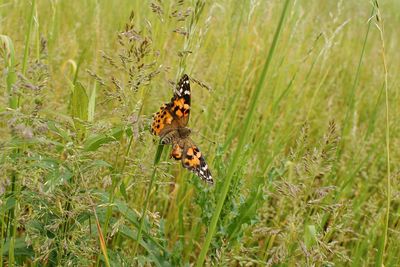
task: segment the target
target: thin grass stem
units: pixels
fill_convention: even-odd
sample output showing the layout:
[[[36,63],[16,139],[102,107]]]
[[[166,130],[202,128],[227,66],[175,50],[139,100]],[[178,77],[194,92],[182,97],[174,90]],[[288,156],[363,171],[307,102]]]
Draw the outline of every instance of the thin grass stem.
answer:
[[[378,29],[381,43],[381,53],[384,75],[385,106],[385,114],[386,118],[385,123],[385,132],[386,154],[387,173],[386,190],[386,211],[385,215],[383,231],[383,235],[378,253],[378,258],[376,266],[384,266],[384,252],[388,249],[387,245],[389,225],[390,212],[391,200],[391,178],[390,155],[390,114],[389,103],[388,80],[388,71],[386,57],[386,53],[384,35],[384,23],[383,18],[380,12],[378,1],[379,0],[375,0],[376,16],[377,21],[376,25]]]
[[[142,231],[145,219],[145,215],[147,210],[154,181],[156,176],[157,166],[160,160],[164,146],[160,144],[159,144],[156,152],[154,161],[153,166],[153,170],[148,187],[146,194],[145,201],[143,205],[142,215],[141,213],[139,228],[138,227],[136,242],[133,251],[133,257],[136,255],[137,249],[141,239]]]

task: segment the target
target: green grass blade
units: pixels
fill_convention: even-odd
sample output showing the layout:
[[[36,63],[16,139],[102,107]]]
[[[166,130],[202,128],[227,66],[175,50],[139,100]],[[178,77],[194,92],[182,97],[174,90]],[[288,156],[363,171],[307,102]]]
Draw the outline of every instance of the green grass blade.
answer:
[[[150,198],[150,196],[153,184],[155,179],[157,167],[157,165],[160,161],[164,145],[159,144],[157,150],[154,161],[153,168],[154,168],[152,174],[148,187],[144,203],[142,208],[143,210],[142,211],[139,228],[138,229],[136,241],[137,239],[133,252],[133,256],[137,255],[136,254],[138,245],[141,239],[142,231],[145,219],[145,216]]]
[[[104,257],[104,260],[107,267],[110,267],[110,265],[107,251],[107,247],[103,234],[95,209],[93,209],[93,213],[95,217],[95,220],[98,234],[100,245],[101,250]]]
[[[26,36],[25,40],[24,55],[22,65],[22,74],[25,74],[27,67],[29,53],[31,36],[33,28],[34,19],[36,7],[36,0],[32,0],[30,17],[29,18],[29,22]]]
[[[364,57],[367,41],[368,39],[371,26],[371,19],[368,23],[367,31],[366,31],[360,56],[359,58],[355,76],[349,94],[350,94],[348,102],[348,107],[344,120],[342,124],[342,136],[344,136],[348,131],[348,126],[350,119],[350,118],[354,111],[355,103],[356,88],[359,80],[359,78],[361,71],[362,62]],[[342,148],[343,150],[344,137],[342,140],[342,144],[339,148],[338,151],[338,155],[340,155],[341,151]],[[374,7],[373,6],[371,12],[370,16],[372,16],[374,11]]]
[[[203,265],[208,249],[215,232],[220,213],[222,209],[232,178],[237,166],[239,157],[240,157],[248,132],[251,121],[261,92],[264,85],[265,79],[277,45],[278,39],[282,29],[290,1],[291,0],[286,0],[284,4],[279,23],[275,32],[275,33],[268,56],[265,62],[257,85],[253,94],[247,114],[244,121],[243,130],[239,137],[239,142],[236,149],[231,163],[229,167],[229,171],[224,181],[220,196],[219,196],[216,208],[212,217],[206,238],[196,264],[199,267]]]
[[[95,110],[96,103],[97,89],[97,83],[94,83],[92,91],[90,95],[88,106],[88,121],[91,122],[94,120]]]
[[[78,132],[80,137],[84,137],[86,133],[86,129],[84,124],[82,123],[87,121],[89,112],[88,111],[89,102],[89,98],[86,92],[86,90],[82,84],[78,82],[77,81],[74,85],[71,102],[71,111],[75,126]]]
[[[18,106],[18,100],[16,96],[12,94],[13,86],[15,83],[17,78],[15,68],[15,52],[13,43],[10,37],[9,37],[5,35],[0,35],[0,38],[2,45],[5,49],[4,53],[4,57],[5,67],[7,71],[6,80],[6,85],[7,93],[9,96],[8,103],[9,101],[9,107],[15,110]]]
[[[72,96],[72,103],[71,107],[72,111],[72,117],[75,118],[85,121],[88,119],[88,110],[89,98],[84,87],[81,83],[77,82],[74,87],[74,90]]]

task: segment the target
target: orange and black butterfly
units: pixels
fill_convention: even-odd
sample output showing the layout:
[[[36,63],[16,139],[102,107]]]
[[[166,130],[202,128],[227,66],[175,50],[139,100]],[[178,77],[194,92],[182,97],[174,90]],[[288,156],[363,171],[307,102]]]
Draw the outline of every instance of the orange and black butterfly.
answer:
[[[193,172],[202,179],[207,182],[213,184],[213,178],[206,162],[198,147],[197,147],[189,136],[191,131],[187,126],[190,112],[191,96],[189,77],[185,74],[184,74],[178,83],[174,95],[169,103],[163,104],[158,112],[154,115],[151,130],[152,134],[160,136],[162,145],[171,144],[173,148],[171,154],[172,157],[176,160],[181,160],[183,166]]]

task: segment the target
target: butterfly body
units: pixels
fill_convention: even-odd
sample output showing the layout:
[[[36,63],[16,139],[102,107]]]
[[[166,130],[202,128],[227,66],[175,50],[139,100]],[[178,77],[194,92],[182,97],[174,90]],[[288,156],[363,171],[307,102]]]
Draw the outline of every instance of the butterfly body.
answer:
[[[190,129],[186,127],[181,127],[183,128],[177,128],[176,130],[172,130],[166,133],[165,134],[161,139],[161,144],[165,145],[168,144],[172,144],[180,140],[186,139],[190,135],[191,131]]]
[[[171,157],[182,162],[182,166],[193,172],[203,180],[209,183],[213,183],[212,175],[204,158],[198,147],[194,143],[190,137],[191,131],[187,126],[190,112],[190,87],[189,78],[185,73],[180,80],[177,86],[177,90],[169,103],[162,105],[159,111],[154,115],[151,130],[152,133],[161,137],[161,144],[166,145],[172,145]]]

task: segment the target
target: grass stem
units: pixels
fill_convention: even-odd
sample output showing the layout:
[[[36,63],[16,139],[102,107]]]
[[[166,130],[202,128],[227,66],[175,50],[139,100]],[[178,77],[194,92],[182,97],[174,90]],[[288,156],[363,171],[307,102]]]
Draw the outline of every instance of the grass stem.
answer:
[[[377,0],[375,0],[376,15],[377,23],[376,25],[379,31],[379,35],[381,43],[381,53],[384,75],[385,106],[385,113],[386,117],[385,124],[385,132],[386,154],[387,173],[386,194],[386,210],[384,222],[383,232],[383,236],[378,253],[378,258],[376,266],[384,266],[384,254],[387,249],[387,245],[389,225],[390,212],[391,200],[391,178],[390,155],[390,114],[389,103],[388,80],[388,70],[387,66],[385,46],[384,33],[384,23],[383,18],[380,12],[379,6]]]
[[[157,166],[160,160],[163,149],[163,145],[159,144],[157,150],[154,161],[153,166],[153,170],[148,187],[144,203],[142,209],[143,207],[142,213],[140,219],[140,223],[139,227],[137,231],[137,236],[136,241],[133,252],[133,256],[135,256],[137,251],[137,249],[141,239],[142,231],[145,219],[145,215],[147,210],[153,184],[156,176]]]

